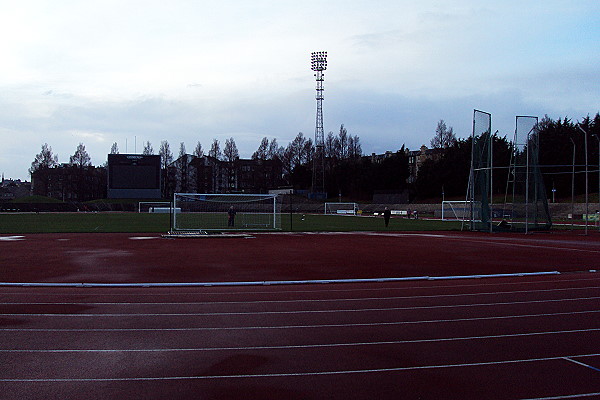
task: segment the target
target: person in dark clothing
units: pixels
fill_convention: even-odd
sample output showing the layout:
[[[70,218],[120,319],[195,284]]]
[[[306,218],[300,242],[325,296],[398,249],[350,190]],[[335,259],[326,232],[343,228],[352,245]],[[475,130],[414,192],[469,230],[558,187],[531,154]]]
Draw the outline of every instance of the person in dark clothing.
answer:
[[[387,208],[389,207],[385,207],[383,214],[385,223],[385,226],[388,227],[391,215],[391,211]]]
[[[234,224],[236,212],[233,206],[231,206],[228,211],[227,213],[228,215],[228,227],[234,227]]]

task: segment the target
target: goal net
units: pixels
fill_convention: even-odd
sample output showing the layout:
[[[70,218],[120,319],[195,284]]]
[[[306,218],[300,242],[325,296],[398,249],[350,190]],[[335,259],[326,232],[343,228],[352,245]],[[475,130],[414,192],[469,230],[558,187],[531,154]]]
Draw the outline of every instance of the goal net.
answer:
[[[350,215],[356,215],[358,211],[358,204],[350,202],[325,202],[324,214]]]
[[[281,198],[273,194],[208,194],[186,193],[174,193],[172,220],[172,231],[218,231],[277,230],[281,229]]]
[[[441,219],[445,221],[472,221],[481,222],[481,205],[479,202],[467,201],[443,201],[441,211]]]

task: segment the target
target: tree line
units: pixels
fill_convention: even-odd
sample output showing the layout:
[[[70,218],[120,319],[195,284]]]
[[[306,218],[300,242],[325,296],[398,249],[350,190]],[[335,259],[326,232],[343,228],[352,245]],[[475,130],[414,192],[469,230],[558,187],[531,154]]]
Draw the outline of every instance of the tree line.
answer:
[[[423,200],[442,197],[442,192],[448,198],[460,198],[466,195],[470,169],[472,137],[458,139],[452,127],[448,127],[444,120],[439,120],[429,144],[439,156],[428,158],[420,165],[416,179],[409,179],[411,175],[410,154],[404,145],[397,151],[376,160],[363,156],[359,135],[350,135],[343,124],[337,133],[329,132],[324,141],[325,186],[329,197],[341,196],[358,200],[370,200],[375,191],[403,192],[409,191],[412,199]],[[577,195],[585,190],[583,170],[585,162],[583,129],[588,135],[588,166],[597,163],[600,144],[600,116],[598,112],[593,118],[585,117],[579,124],[566,117],[554,120],[546,116],[539,121],[538,128],[540,151],[539,161],[547,191],[554,189],[562,198],[570,194],[572,182],[571,166],[576,166],[575,185]],[[313,157],[316,151],[314,141],[301,132],[286,146],[280,146],[275,138],[264,137],[251,156],[252,160],[278,160],[282,166],[283,177],[286,183],[294,188],[310,190],[312,181]],[[219,140],[213,139],[207,154],[198,140],[191,155],[198,157],[208,156],[230,163],[240,157],[234,138],[228,138],[222,148]],[[496,133],[491,136],[494,165],[509,167],[514,152],[513,141]],[[58,156],[52,153],[52,148],[45,143],[31,164],[30,173],[43,168],[51,168],[58,165]],[[70,165],[81,167],[91,165],[90,157],[81,142],[69,160]],[[158,152],[163,170],[174,162],[174,155],[167,140],[162,140]],[[504,194],[508,177],[508,168],[493,175],[494,195]],[[148,140],[144,145],[142,155],[156,154],[152,145]],[[181,142],[179,148],[179,160],[187,154],[185,143]],[[113,143],[110,153],[116,155],[119,151],[117,143]],[[592,169],[592,174],[598,174],[598,168]],[[573,148],[576,156],[573,163]]]

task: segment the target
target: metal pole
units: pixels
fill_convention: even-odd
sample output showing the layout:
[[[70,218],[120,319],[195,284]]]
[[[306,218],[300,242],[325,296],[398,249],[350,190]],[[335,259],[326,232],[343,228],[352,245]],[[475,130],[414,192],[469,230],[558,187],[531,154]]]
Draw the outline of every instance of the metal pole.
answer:
[[[587,136],[587,132],[579,124],[578,127],[584,134],[584,140],[585,162],[585,191],[586,207],[585,230],[585,235],[589,234],[588,233],[589,206],[589,191],[588,168],[588,155]]]
[[[444,220],[444,206],[445,196],[444,187],[442,184],[442,197],[441,214],[441,218],[443,222]]]
[[[276,206],[277,196],[278,196],[277,194],[274,198],[273,196],[273,229],[276,229],[277,215],[276,210]]]
[[[599,232],[600,230],[600,138],[595,134],[591,135],[594,136],[598,142],[598,209],[596,215],[597,213]]]
[[[529,172],[530,166],[529,168],[530,152],[531,144],[529,139],[531,130],[526,134],[526,173],[525,186],[526,184],[525,193],[525,234],[528,234],[529,216],[529,178],[530,174]]]
[[[472,143],[471,152],[472,154],[470,175],[471,185],[469,192],[469,196],[471,201],[470,208],[470,216],[471,220],[470,225],[470,230],[473,231],[474,229],[474,214],[473,216],[474,208],[474,197],[475,189],[474,191],[475,179],[474,163],[475,151],[475,133],[474,135],[475,129],[475,112],[474,110],[473,119],[473,126]]]
[[[490,233],[493,233],[493,138],[491,135],[490,137],[489,153],[490,169],[490,205],[489,203],[490,209],[490,225],[489,229]],[[494,137],[498,132],[497,130],[494,134]]]
[[[571,216],[572,223],[571,221],[571,230],[575,229],[574,228],[574,199],[575,185],[574,181],[575,175],[575,156],[576,154],[575,143],[571,137],[570,140],[573,146],[573,150],[572,171],[572,188],[571,193],[572,197]]]
[[[290,231],[293,232],[293,190],[292,188],[292,192],[290,195]]]

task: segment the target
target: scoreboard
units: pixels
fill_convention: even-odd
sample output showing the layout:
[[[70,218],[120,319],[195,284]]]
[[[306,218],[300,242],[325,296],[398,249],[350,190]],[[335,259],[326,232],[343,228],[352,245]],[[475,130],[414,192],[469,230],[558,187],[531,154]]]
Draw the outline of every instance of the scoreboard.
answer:
[[[161,198],[161,172],[160,155],[119,154],[108,154],[108,198],[141,198],[146,199],[157,198]]]

